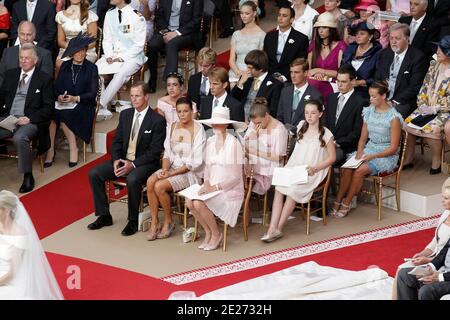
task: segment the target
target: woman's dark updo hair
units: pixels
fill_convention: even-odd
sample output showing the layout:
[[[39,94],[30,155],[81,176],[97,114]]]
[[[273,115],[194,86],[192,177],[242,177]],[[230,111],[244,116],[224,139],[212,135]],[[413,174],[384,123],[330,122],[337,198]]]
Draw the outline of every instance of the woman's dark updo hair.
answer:
[[[305,120],[302,126],[299,130],[297,134],[297,140],[299,143],[302,138],[303,140],[304,135],[307,131],[309,127],[309,123]],[[323,138],[325,131],[325,129],[321,120],[320,118],[319,123],[319,130],[320,136],[319,134],[320,146],[325,148],[326,144]],[[316,106],[316,107],[319,112],[323,112],[324,108],[322,104],[318,101],[313,99],[311,100],[306,101],[305,106],[311,104]]]
[[[178,80],[181,86],[182,85],[184,84],[184,80],[182,75],[176,72],[172,72],[174,73],[169,73],[166,78],[166,83],[169,78],[173,78],[178,79]]]
[[[373,82],[370,88],[375,89],[377,90],[378,94],[382,95],[386,95],[386,97],[388,97],[390,92],[388,82],[385,80],[381,80],[383,81],[377,81]]]
[[[188,105],[191,111],[193,111],[192,103],[190,99],[186,97],[180,97],[176,102],[176,107],[178,107],[178,105],[184,104]]]

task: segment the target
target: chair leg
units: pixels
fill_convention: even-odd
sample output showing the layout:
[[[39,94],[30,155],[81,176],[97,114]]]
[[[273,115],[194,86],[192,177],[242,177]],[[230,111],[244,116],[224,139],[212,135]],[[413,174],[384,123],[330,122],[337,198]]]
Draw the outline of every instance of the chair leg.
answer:
[[[224,231],[223,240],[223,249],[224,253],[226,251],[227,241],[227,234],[228,226],[225,222],[224,226],[224,230],[223,233]]]
[[[86,162],[86,147],[87,149],[86,143],[87,142],[83,141],[83,161]]]
[[[375,198],[375,203],[378,207],[378,188],[377,181],[375,178],[373,181],[373,186]]]
[[[263,226],[266,226],[268,223],[268,216],[267,212],[268,202],[268,191],[267,191],[264,196],[263,209]]]
[[[188,210],[185,204],[184,206],[183,220],[183,224],[185,231],[187,228],[187,224],[188,214]]]
[[[306,226],[306,232],[308,236],[310,233],[310,201],[308,201],[307,206]]]
[[[39,158],[40,172],[43,173],[44,173],[44,162],[43,155],[39,155],[38,158]]]
[[[198,221],[195,217],[194,229],[194,233],[193,235],[192,242],[195,242],[197,237],[198,229]]]
[[[325,226],[327,223],[327,215],[326,211],[327,199],[327,194],[324,189],[323,191],[322,198],[322,217],[323,225]]]
[[[400,211],[400,179],[397,175],[396,180],[396,185],[395,192],[397,207],[397,211]]]
[[[95,132],[92,133],[91,142],[91,152],[94,153],[96,152],[95,135]]]
[[[105,184],[106,186],[106,190],[107,200],[108,204],[111,203],[110,194],[110,182],[108,181],[107,180]]]
[[[378,221],[381,221],[381,217],[382,203],[382,189],[383,185],[382,182],[382,178],[380,178],[379,181],[378,199]]]
[[[190,51],[188,50],[186,50],[185,63],[184,70],[185,74],[184,75],[184,79],[188,79],[189,75],[189,57]]]

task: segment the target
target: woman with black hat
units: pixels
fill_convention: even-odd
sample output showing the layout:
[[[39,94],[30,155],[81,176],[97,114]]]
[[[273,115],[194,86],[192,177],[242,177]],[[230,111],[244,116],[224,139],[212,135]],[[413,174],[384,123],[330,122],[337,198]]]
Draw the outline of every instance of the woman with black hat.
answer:
[[[375,73],[377,60],[378,60],[378,54],[382,47],[378,41],[380,34],[378,30],[376,30],[374,26],[368,22],[364,21],[350,27],[349,28],[349,34],[355,37],[355,42],[351,43],[346,49],[343,56],[343,64],[351,64],[357,72],[357,78],[355,88],[355,92],[363,98],[369,101],[368,89],[374,80],[373,78]]]
[[[87,52],[89,44],[97,39],[80,33],[77,37],[71,39],[62,57],[71,57],[71,59],[63,63],[55,83],[55,89],[57,104],[55,115],[55,119],[51,122],[50,131],[51,146],[47,153],[47,157],[44,166],[50,168],[55,158],[55,137],[57,126],[59,124],[68,140],[70,152],[69,167],[75,166],[78,161],[78,150],[76,141],[76,137],[80,137],[84,142],[89,143],[92,135],[92,126],[95,116],[95,111],[96,99],[98,88],[98,73],[97,66],[86,59]]]

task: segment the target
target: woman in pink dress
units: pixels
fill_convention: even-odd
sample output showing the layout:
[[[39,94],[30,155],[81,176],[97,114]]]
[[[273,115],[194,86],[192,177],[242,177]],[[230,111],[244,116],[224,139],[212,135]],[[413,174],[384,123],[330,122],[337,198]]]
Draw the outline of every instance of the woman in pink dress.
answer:
[[[248,128],[244,137],[245,143],[245,151],[249,158],[249,163],[253,165],[254,173],[253,178],[255,182],[252,191],[260,195],[264,195],[270,188],[274,169],[283,165],[283,161],[286,154],[287,147],[288,131],[282,123],[270,115],[266,99],[262,97],[257,97],[252,104],[249,117],[250,121]]]
[[[219,230],[215,217],[219,218],[225,223],[232,227],[236,225],[237,220],[244,197],[243,172],[243,164],[244,160],[242,146],[238,140],[231,134],[227,133],[227,129],[230,124],[240,125],[236,121],[230,120],[230,108],[218,106],[213,110],[211,119],[200,120],[198,121],[212,127],[215,135],[207,139],[205,159],[204,182],[199,192],[200,195],[207,194],[216,191],[222,191],[215,196],[204,201],[198,200],[186,200],[186,204],[190,211],[201,225],[205,231],[205,238],[199,248],[208,251],[217,249],[223,240],[223,235]]]
[[[312,40],[308,49],[308,61],[310,66],[308,83],[320,91],[324,99],[324,104],[326,105],[327,99],[330,94],[334,92],[330,82],[334,82],[337,75],[337,71],[341,63],[343,54],[346,48],[346,45],[344,41],[340,41],[336,29],[336,22],[331,14],[327,12],[323,12],[319,17],[317,21],[314,25],[315,33],[313,40]]]
[[[183,78],[180,74],[176,73],[170,73],[166,79],[166,86],[168,95],[167,95],[157,100],[157,109],[156,111],[164,117],[169,127],[175,122],[179,121],[176,108],[176,103],[178,99],[184,95],[184,82]],[[197,115],[197,110],[196,106],[193,106],[193,119],[196,119]]]

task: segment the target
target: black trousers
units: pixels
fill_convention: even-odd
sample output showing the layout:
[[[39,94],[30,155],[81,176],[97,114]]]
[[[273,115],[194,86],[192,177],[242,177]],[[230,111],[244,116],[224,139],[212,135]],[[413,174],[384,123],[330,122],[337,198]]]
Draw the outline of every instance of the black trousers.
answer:
[[[113,162],[109,160],[98,165],[89,172],[89,180],[94,199],[95,209],[95,215],[98,216],[110,215],[109,206],[105,188],[105,182],[116,179],[113,167]],[[155,165],[153,166],[141,166],[134,169],[130,172],[126,178],[126,182],[128,194],[128,220],[138,222],[139,207],[140,199],[141,199],[142,187],[146,182],[149,176],[159,168]]]
[[[216,9],[215,16],[219,17],[221,24],[223,29],[230,28],[234,27],[233,26],[232,14],[231,9],[229,2],[230,1],[222,0],[212,0],[216,6]]]
[[[178,68],[178,54],[181,49],[188,47],[193,45],[192,35],[183,35],[175,37],[171,41],[166,44],[161,34],[156,33],[151,37],[148,47],[148,64],[150,72],[150,86],[155,87],[157,78],[158,53],[164,49],[166,54],[166,64],[164,72],[164,80],[170,72],[177,72]]]
[[[443,296],[450,293],[450,281],[437,282],[430,284],[425,285],[419,281],[416,276],[407,274],[414,268],[404,268],[399,271],[397,279],[397,288],[398,300],[439,300]]]

